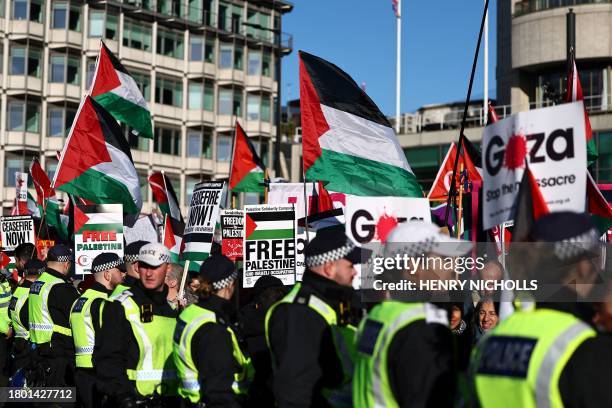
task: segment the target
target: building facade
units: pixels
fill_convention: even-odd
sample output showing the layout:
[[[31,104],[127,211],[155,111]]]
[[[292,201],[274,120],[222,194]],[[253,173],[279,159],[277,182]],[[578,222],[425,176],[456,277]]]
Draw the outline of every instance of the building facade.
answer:
[[[140,179],[145,213],[152,209],[152,196],[146,179],[152,171],[165,170],[185,211],[193,186],[201,180],[228,178],[232,150],[234,122],[239,119],[266,164],[271,162],[272,142],[276,135],[275,116],[280,58],[291,51],[291,36],[282,32],[282,15],[292,9],[291,3],[274,0],[148,0],[105,1],[0,0],[1,109],[0,116],[0,176],[3,180],[2,203],[4,214],[11,209],[15,195],[15,171],[26,171],[33,156],[40,156],[41,163],[52,178],[57,166],[57,152],[62,149],[80,101],[91,83],[101,38],[133,76],[148,103],[153,117],[154,140],[139,138],[128,129],[124,129]]]
[[[498,2],[496,19],[497,29],[497,66],[496,70],[497,96],[493,102],[500,117],[526,110],[563,103],[566,93],[567,62],[566,57],[566,15],[571,7],[576,15],[576,59],[585,99],[599,153],[599,157],[592,174],[599,183],[612,183],[612,0],[510,0]],[[413,113],[405,113],[401,117],[399,141],[415,174],[425,189],[429,189],[446,154],[450,143],[458,140],[458,130],[462,120],[464,102],[425,106]],[[465,135],[477,145],[481,142],[483,127],[486,121],[486,111],[481,100],[469,104]],[[293,180],[298,180],[301,176],[299,149],[293,149],[291,175]],[[479,92],[479,85],[475,84],[475,93]]]

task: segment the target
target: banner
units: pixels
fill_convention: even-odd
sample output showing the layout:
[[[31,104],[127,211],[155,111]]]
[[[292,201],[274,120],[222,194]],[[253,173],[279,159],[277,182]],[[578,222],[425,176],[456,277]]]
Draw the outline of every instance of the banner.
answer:
[[[140,218],[136,221],[132,227],[124,226],[124,233],[126,244],[141,240],[149,242],[159,242],[158,232],[153,219],[152,215],[147,215],[147,216]]]
[[[220,220],[222,240],[222,254],[235,261],[237,259],[242,259],[243,255],[244,216],[244,212],[242,210],[226,209],[220,211]]]
[[[295,212],[292,205],[245,205],[244,238],[243,248],[244,254],[244,264],[243,287],[247,288],[252,287],[260,276],[271,275],[281,279],[286,286],[295,284],[296,246],[295,239]]]
[[[215,225],[218,219],[221,200],[224,187],[224,182],[201,182],[194,186],[183,238],[185,245],[183,253],[183,259],[188,260],[196,260],[200,261],[205,260],[209,256],[215,230]]]
[[[16,199],[16,206],[18,211],[18,215],[28,215],[28,205],[27,207],[28,199],[28,186],[27,188],[28,180],[28,173],[15,172]]]
[[[586,175],[586,148],[584,115],[582,101],[552,107],[522,112],[485,127],[482,144],[483,180],[483,225],[486,230],[514,218],[514,206],[526,162],[528,162],[551,212],[565,210],[583,213],[585,207]]]
[[[347,195],[345,211],[347,236],[359,244],[363,245],[372,242],[386,242],[387,235],[397,224],[405,221],[415,219],[431,222],[431,213],[428,200],[424,198],[392,197],[364,197]]]
[[[123,208],[122,204],[103,204],[99,205],[91,205],[79,207],[88,218],[87,222],[83,224],[81,228],[74,233],[74,243],[75,273],[81,275],[90,274],[92,261],[98,255],[105,252],[116,253],[122,260],[124,255]]]
[[[0,217],[0,237],[2,244],[3,251],[13,251],[18,246],[23,243],[30,243],[35,244],[35,228],[33,219],[31,216],[23,215],[18,216],[8,216]]]

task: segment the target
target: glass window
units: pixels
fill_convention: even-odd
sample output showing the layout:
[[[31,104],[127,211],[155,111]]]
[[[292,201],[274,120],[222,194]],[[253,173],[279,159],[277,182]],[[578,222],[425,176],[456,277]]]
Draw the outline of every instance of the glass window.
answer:
[[[45,168],[48,176],[50,180],[53,180],[58,165],[58,161],[52,158],[47,157],[45,161]]]
[[[248,50],[248,68],[247,75],[253,75],[257,76],[261,75],[261,51]]]
[[[262,63],[262,75],[266,76],[267,77],[271,77],[271,56],[270,52],[265,51],[263,54]]]
[[[187,135],[187,157],[200,157],[201,150],[201,133],[199,132],[190,131]]]
[[[193,190],[195,186],[199,181],[199,179],[187,178],[186,179],[186,198],[185,203],[189,205],[191,201]]]
[[[4,183],[5,187],[15,187],[15,172],[21,172],[24,168],[23,159],[12,155],[7,155],[5,162],[5,176]]]
[[[261,120],[265,122],[270,122],[271,118],[270,109],[270,99],[269,97],[264,95],[263,97],[262,95],[261,106]]]
[[[126,135],[126,139],[127,139],[130,147],[142,151],[149,151],[149,140],[151,139],[141,137],[135,132],[130,128],[122,124],[122,129]]]
[[[212,130],[205,127],[203,131],[195,130],[190,130],[187,135],[187,157],[201,157],[207,159],[212,159],[212,148],[211,144],[212,134]]]
[[[234,51],[234,69],[241,70],[243,69],[243,47],[239,46],[236,46]]]
[[[25,104],[22,102],[9,102],[8,129],[10,131],[24,131],[24,112]]]
[[[156,80],[155,102],[178,107],[182,107],[182,82],[158,76]]]
[[[159,153],[168,154],[177,156],[181,156],[181,131],[179,130],[167,128],[155,128],[154,152]]]
[[[226,31],[229,31],[230,26],[231,22],[231,18],[229,17],[228,12],[231,7],[231,6],[226,3],[221,2],[219,5],[218,18],[218,25],[219,29]]]
[[[203,105],[204,110],[212,112],[214,111],[214,84],[212,81],[206,80],[204,84],[204,107]]]
[[[151,88],[150,77],[148,74],[143,74],[136,72],[131,72],[132,76],[133,77],[145,100],[149,101],[150,99]]]
[[[203,109],[203,83],[197,83],[191,82],[189,85],[188,109]]]
[[[104,33],[104,12],[100,10],[90,10],[89,27],[89,37],[102,37]]]
[[[42,73],[41,70],[42,53],[40,49],[30,47],[28,50],[28,64],[27,71],[29,76],[40,78]]]
[[[10,49],[10,75],[25,75],[25,65],[26,61],[25,57],[26,51],[26,46],[11,46]]]
[[[242,92],[238,90],[234,90],[233,101],[233,114],[236,116],[241,117],[242,115],[242,107],[243,99]]]
[[[52,55],[50,59],[50,74],[49,81],[55,83],[61,83],[65,82],[65,65],[66,57],[62,55]]]
[[[80,84],[80,77],[79,73],[80,63],[79,59],[75,57],[68,57],[67,60],[66,82],[69,84],[78,85]]]
[[[81,30],[80,22],[81,18],[81,10],[80,6],[75,5],[71,5],[69,13],[69,30],[80,32]]]
[[[217,136],[217,162],[229,162],[231,159],[232,137],[228,135],[223,135],[221,134]]]
[[[26,104],[20,101],[13,101],[9,103],[8,127],[9,131],[24,131],[38,133],[40,129],[39,126],[39,115],[40,113],[39,108],[40,106],[36,104]]]
[[[40,106],[33,104],[26,104],[26,119],[25,117],[26,124],[26,132],[38,133],[40,130]]]
[[[86,87],[89,89],[91,85],[95,71],[95,67],[96,61],[93,59],[88,59],[86,63],[86,67],[87,71],[86,74]]]
[[[52,29],[64,29],[66,28],[68,13],[68,4],[63,2],[52,2]]]
[[[41,0],[30,0],[29,20],[35,22],[43,23],[43,1]]]
[[[228,69],[232,68],[233,62],[233,46],[230,44],[221,44],[220,49],[219,68],[224,69]]]
[[[206,38],[204,54],[205,62],[212,63],[216,62],[215,61],[215,43],[214,39],[207,39]]]
[[[254,121],[259,120],[260,116],[260,101],[261,99],[259,95],[248,94],[247,101],[247,119]]]
[[[219,89],[218,113],[220,115],[232,115],[232,98],[233,94],[231,89],[225,89],[221,88]]]
[[[117,40],[118,30],[118,17],[117,15],[107,14],[106,17],[105,38],[112,40]]]
[[[183,32],[174,32],[159,28],[157,35],[157,52],[158,54],[180,59],[183,59],[184,37]]]
[[[203,61],[204,57],[204,41],[203,37],[196,36],[192,35],[189,41],[190,42],[189,49],[189,57],[190,61]]]
[[[152,34],[151,27],[147,24],[143,22],[140,22],[126,18],[124,22],[123,41],[123,45],[132,48],[144,50],[146,51],[151,49],[151,44]]]
[[[48,108],[48,137],[59,137],[63,136],[64,132],[64,110],[60,108]]]
[[[18,20],[26,20],[28,17],[27,8],[28,10],[28,1],[26,0],[14,0],[13,3],[13,14],[12,18]]]

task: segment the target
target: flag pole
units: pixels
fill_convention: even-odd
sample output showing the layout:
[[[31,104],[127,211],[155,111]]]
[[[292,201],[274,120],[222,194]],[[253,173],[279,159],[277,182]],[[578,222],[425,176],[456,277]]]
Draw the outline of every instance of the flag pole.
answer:
[[[401,98],[400,94],[401,84],[401,18],[402,20],[401,12],[401,8],[402,0],[397,0],[396,25],[396,107],[395,124],[395,128],[396,134],[400,134],[400,119],[401,113],[400,104]]]
[[[488,61],[489,57],[488,46],[488,7],[485,11],[484,38],[484,53],[483,57],[484,61],[484,89],[483,110],[483,114],[482,118],[483,122],[483,126],[487,124],[488,100],[489,100],[488,77]]]
[[[183,299],[184,301],[184,291],[186,282],[186,278],[189,273],[189,268],[190,260],[186,260],[182,275],[181,282],[177,298],[179,299]]]
[[[453,168],[453,171],[449,191],[449,196],[447,202],[447,207],[445,213],[445,222],[448,226],[448,220],[450,208],[451,200],[454,200],[454,195],[456,186],[454,181],[456,177],[458,167],[459,159],[463,145],[464,131],[467,118],[468,108],[471,96],[471,94],[479,52],[481,42],[488,8],[489,0],[485,0],[484,8],[476,47],[475,51],[468,88],[464,109],[459,135],[459,140],[457,146],[457,152]]]
[[[267,204],[268,204],[269,181],[269,172],[267,166],[264,171],[264,203]]]
[[[457,222],[457,228],[456,235],[457,233],[457,238],[461,238],[462,216],[463,218],[463,206],[462,202],[464,187],[463,189],[463,185],[460,181],[459,194],[459,204]],[[460,175],[463,171],[463,163],[461,163],[460,166]],[[451,181],[454,182],[454,179]]]

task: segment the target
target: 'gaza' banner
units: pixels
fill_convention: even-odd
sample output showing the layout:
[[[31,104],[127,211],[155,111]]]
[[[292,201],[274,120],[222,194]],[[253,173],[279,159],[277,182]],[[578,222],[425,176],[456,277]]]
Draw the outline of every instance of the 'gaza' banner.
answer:
[[[358,244],[363,245],[372,242],[385,242],[388,234],[398,223],[414,219],[431,221],[431,214],[428,200],[424,198],[392,197],[364,197],[347,195],[345,211],[346,223],[346,235]]]
[[[123,223],[123,206],[120,204],[102,204],[100,205],[95,205],[79,207],[84,213],[88,220],[74,235],[74,245],[75,273],[81,275],[90,274],[92,261],[99,254],[108,252],[115,253],[122,259],[124,254]]]
[[[586,147],[583,103],[582,101],[545,108],[522,112],[487,126],[484,131],[482,145],[483,181],[483,225],[486,230],[514,218],[513,207],[515,203],[526,162],[528,162],[551,212],[565,210],[583,213],[585,206],[586,176]]]
[[[222,247],[222,254],[235,261],[237,259],[242,259],[243,255],[243,244],[244,222],[244,213],[242,210],[230,209],[226,209],[220,212],[221,239]]]
[[[207,259],[210,253],[216,224],[219,214],[219,209],[224,186],[224,182],[202,182],[195,185],[192,196],[185,228],[183,238],[185,245],[183,253],[183,258],[187,260],[201,261]]]
[[[243,252],[244,256],[244,264],[243,287],[247,288],[252,287],[260,276],[271,275],[280,279],[284,285],[295,285],[295,213],[292,205],[246,205],[245,211]]]
[[[5,216],[0,218],[0,235],[3,251],[14,251],[15,248],[21,244],[26,243],[30,243],[35,244],[35,228],[33,218],[30,216]]]

